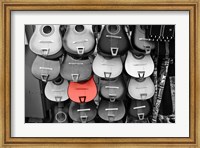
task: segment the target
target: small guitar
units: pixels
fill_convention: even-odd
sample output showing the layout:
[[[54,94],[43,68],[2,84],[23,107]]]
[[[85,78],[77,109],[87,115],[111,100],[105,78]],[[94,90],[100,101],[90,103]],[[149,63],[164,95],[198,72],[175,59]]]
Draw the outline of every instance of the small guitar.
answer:
[[[128,92],[131,98],[133,98],[139,100],[145,100],[149,99],[153,96],[155,91],[155,87],[153,82],[150,77],[146,77],[148,78],[141,79],[131,78],[128,84]]]
[[[105,80],[100,80],[100,93],[103,98],[108,99],[112,102],[114,102],[116,100],[123,99],[123,96],[125,92],[126,88],[125,83],[121,77],[119,77],[115,79]]]
[[[35,29],[33,34],[30,40],[29,47],[30,45],[31,52],[32,50],[35,54],[43,56],[46,58],[50,57],[48,56],[54,56],[51,58],[56,58],[62,54],[59,53],[63,51],[61,49],[62,45],[62,41],[59,29],[60,27],[60,25],[35,25]]]
[[[111,102],[107,100],[103,99],[102,99],[99,106],[98,111],[98,115],[104,120],[111,122],[113,122],[121,120],[124,116],[126,111],[125,112],[125,107],[123,101],[119,101]]]
[[[133,33],[132,31],[131,41],[133,48],[139,51],[141,51],[141,53],[150,54],[151,50],[155,48],[155,43],[153,42],[148,38],[146,36],[145,26],[143,25],[135,25],[137,26],[133,27]]]
[[[125,69],[128,74],[133,77],[138,78],[144,78],[148,77],[153,73],[154,69],[154,63],[150,55],[138,55],[132,54],[129,50],[128,53],[125,63]]]
[[[92,30],[92,26],[90,25],[68,25],[67,29],[63,38],[63,45],[66,51],[73,56],[80,57],[84,57],[88,56],[91,52],[93,52],[95,46],[96,41]]]
[[[39,56],[37,56],[33,62],[31,70],[32,74],[37,78],[42,80],[44,82],[50,81],[58,77],[60,70],[60,62],[57,60],[48,60]]]
[[[102,78],[110,79],[111,78],[115,78],[119,76],[122,72],[123,68],[122,62],[120,57],[116,57],[109,59],[102,56],[98,54],[97,55],[94,60],[92,65],[93,71],[96,75]]]
[[[67,54],[61,66],[61,70],[60,73],[63,78],[68,80],[71,81],[76,82],[85,81],[89,79],[91,77],[92,73],[92,64],[90,60],[88,59],[83,59],[81,60],[75,59],[68,55]]]
[[[63,103],[65,102],[58,102],[58,103],[54,108],[54,118],[53,123],[68,123],[68,114],[67,116],[68,112],[68,106]]]
[[[93,120],[95,117],[97,113],[96,104],[95,105],[94,101],[89,101],[91,102],[83,103],[79,103],[71,102],[70,104],[69,111],[69,115],[72,120],[76,122],[83,123],[87,123]]]
[[[125,26],[123,25],[105,25],[101,32],[100,37],[98,41],[98,50],[99,54],[100,54],[104,56],[121,56],[125,54],[128,50],[130,46],[129,40],[125,30]]]
[[[144,118],[146,118],[149,114],[151,110],[151,105],[148,100],[141,100],[143,101],[139,100],[131,100],[131,104],[129,110],[129,114],[134,117],[138,120],[144,120]]]
[[[88,102],[94,100],[95,96],[96,98],[97,92],[97,88],[93,78],[92,76],[88,81],[80,82],[71,82],[69,83],[68,92],[69,98],[73,101],[77,103],[83,103]]]
[[[51,101],[57,102],[61,102],[65,101],[69,98],[67,92],[68,88],[68,84],[69,85],[67,80],[65,80],[61,77],[60,77],[56,78],[56,79],[52,81],[48,81],[45,87],[45,95],[47,98],[48,99]]]

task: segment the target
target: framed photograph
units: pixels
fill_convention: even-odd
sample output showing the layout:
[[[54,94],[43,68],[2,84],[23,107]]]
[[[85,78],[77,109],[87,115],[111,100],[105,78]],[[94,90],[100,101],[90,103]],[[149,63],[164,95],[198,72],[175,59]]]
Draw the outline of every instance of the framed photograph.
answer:
[[[11,2],[2,0],[1,5],[2,22],[1,27],[1,38],[2,44],[0,52],[1,58],[1,113],[2,121],[0,126],[2,147],[14,147],[18,146],[29,147],[39,146],[58,147],[64,146],[69,147],[147,147],[165,147],[169,146],[186,147],[199,147],[199,137],[199,95],[198,91],[199,85],[199,79],[198,75],[199,69],[199,18],[199,1],[147,1],[120,1],[73,1],[66,0],[58,2],[51,0],[44,0],[40,2],[24,0],[15,0]]]

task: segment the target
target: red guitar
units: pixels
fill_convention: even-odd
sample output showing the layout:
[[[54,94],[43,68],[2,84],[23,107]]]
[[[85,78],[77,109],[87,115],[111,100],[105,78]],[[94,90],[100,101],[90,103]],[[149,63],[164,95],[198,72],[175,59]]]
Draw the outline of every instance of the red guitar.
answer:
[[[83,103],[88,102],[94,100],[95,96],[96,98],[97,92],[97,88],[93,78],[92,76],[88,81],[82,82],[70,82],[69,84],[68,91],[68,95],[71,100],[78,103]]]

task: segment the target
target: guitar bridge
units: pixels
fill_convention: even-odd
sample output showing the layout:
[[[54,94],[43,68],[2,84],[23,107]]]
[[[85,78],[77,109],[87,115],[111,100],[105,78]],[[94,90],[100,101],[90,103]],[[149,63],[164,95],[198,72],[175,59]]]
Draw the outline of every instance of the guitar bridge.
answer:
[[[77,47],[77,53],[80,55],[84,54],[84,52],[85,48],[83,47]]]

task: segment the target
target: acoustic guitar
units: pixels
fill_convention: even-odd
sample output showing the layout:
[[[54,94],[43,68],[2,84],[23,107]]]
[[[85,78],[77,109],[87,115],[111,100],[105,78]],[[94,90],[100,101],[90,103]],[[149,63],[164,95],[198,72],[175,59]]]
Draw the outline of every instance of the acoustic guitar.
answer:
[[[143,25],[137,25],[133,27],[133,29],[131,37],[131,41],[133,48],[139,51],[141,51],[141,53],[150,54],[151,50],[155,48],[155,43],[150,40],[151,39],[146,37],[145,26]]]
[[[104,120],[111,122],[113,122],[121,120],[124,116],[126,111],[125,112],[125,107],[123,101],[118,101],[116,100],[115,102],[111,102],[107,100],[103,99],[102,99],[99,106],[98,111],[98,115]]]
[[[62,64],[61,63],[61,68],[60,73],[63,78],[68,80],[71,81],[76,82],[85,81],[89,79],[91,77],[92,73],[92,64],[89,58],[80,60],[72,58],[71,56],[67,55],[66,56]]]
[[[62,39],[61,37],[59,27],[60,29],[60,25],[35,25],[35,29],[33,34],[30,40],[29,47],[30,45],[31,52],[32,50],[35,54],[43,56],[46,58],[50,57],[51,58],[56,58],[60,56],[63,51],[61,50],[62,46]]]
[[[123,99],[123,96],[125,92],[126,88],[125,83],[121,77],[118,77],[118,78],[107,80],[100,80],[100,93],[103,98],[108,99],[112,102],[115,102],[113,101],[117,100]]]
[[[60,75],[59,77],[52,81],[48,81],[45,87],[45,95],[47,98],[48,99],[51,101],[57,102],[61,102],[65,101],[69,98],[67,92],[68,88],[68,84],[69,85],[67,80],[64,80]]]
[[[83,123],[87,123],[93,120],[95,117],[97,113],[96,104],[92,101],[85,103],[76,103],[72,101],[70,104],[69,109],[69,115],[72,120],[76,122]]]
[[[133,98],[139,100],[145,100],[149,99],[153,96],[155,91],[155,87],[153,82],[150,77],[144,78],[145,79],[140,79],[134,78],[132,77],[129,82],[128,85],[128,92],[131,98]]]
[[[90,25],[69,25],[68,24],[67,29],[63,38],[63,46],[67,52],[73,56],[78,57],[83,57],[88,56],[92,51],[93,53],[94,48],[96,44],[96,41],[92,30],[92,26]]]
[[[94,100],[95,96],[96,98],[97,92],[97,88],[93,78],[93,75],[88,81],[80,82],[71,82],[69,83],[68,92],[69,98],[73,101],[77,103],[84,103]]]
[[[69,110],[67,105],[63,102],[58,102],[58,103],[54,108],[54,116],[53,123],[68,123],[68,110]]]
[[[122,62],[120,57],[106,58],[102,56],[99,54],[98,53],[94,60],[92,65],[93,71],[98,77],[103,78],[109,79],[111,78],[115,78],[119,76],[122,72],[123,68]]]
[[[60,62],[57,60],[50,60],[43,58],[39,56],[37,56],[33,62],[31,70],[32,74],[37,78],[43,81],[44,82],[50,81],[53,80],[58,77],[60,70]]]
[[[148,77],[153,73],[154,69],[154,63],[150,55],[138,55],[132,54],[129,50],[128,53],[127,57],[125,61],[125,69],[128,74],[133,77],[138,78],[144,78]]]
[[[113,56],[121,56],[125,54],[128,50],[130,46],[129,40],[125,30],[125,26],[123,25],[105,25],[102,30],[100,34],[100,37],[98,41],[98,53],[104,56],[112,57]]]
[[[129,110],[129,114],[138,120],[144,120],[144,118],[146,118],[149,114],[151,110],[151,105],[149,101],[150,100],[131,100],[131,104]]]

